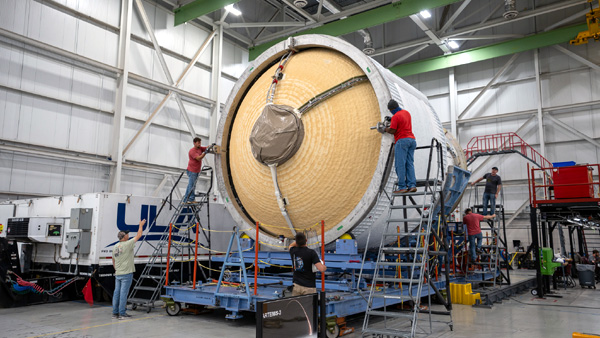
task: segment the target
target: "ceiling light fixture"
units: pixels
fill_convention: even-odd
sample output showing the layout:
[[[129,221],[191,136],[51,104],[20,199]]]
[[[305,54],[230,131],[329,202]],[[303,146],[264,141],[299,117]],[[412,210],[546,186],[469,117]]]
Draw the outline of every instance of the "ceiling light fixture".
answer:
[[[431,17],[431,13],[427,10],[424,10],[420,12],[420,15],[425,19],[427,19]]]
[[[454,49],[454,50],[459,48],[459,46],[457,42],[452,40],[448,42],[448,46],[452,49]]]
[[[240,16],[242,14],[240,10],[236,9],[233,4],[232,4],[225,6],[225,9],[232,14],[236,16]]]

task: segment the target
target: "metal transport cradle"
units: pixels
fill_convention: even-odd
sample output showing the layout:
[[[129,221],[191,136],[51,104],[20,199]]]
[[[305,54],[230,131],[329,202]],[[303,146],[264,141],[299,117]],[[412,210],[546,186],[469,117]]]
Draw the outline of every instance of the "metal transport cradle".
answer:
[[[234,227],[227,250],[223,255],[211,257],[213,262],[223,263],[218,280],[209,280],[192,284],[173,284],[165,286],[162,298],[166,303],[166,310],[169,315],[176,315],[185,307],[191,305],[218,307],[231,312],[225,316],[229,319],[242,318],[244,311],[256,312],[257,302],[276,299],[291,295],[288,287],[292,286],[291,259],[284,240],[279,251],[256,251],[255,240],[244,234],[241,229]],[[447,289],[446,277],[443,272],[450,253],[443,257],[435,256],[439,261],[439,275],[426,275],[432,279],[425,284],[408,286],[401,283],[388,283],[376,284],[371,298],[369,288],[376,279],[374,275],[377,263],[377,252],[367,251],[359,254],[357,241],[349,237],[335,240],[335,249],[327,251],[323,258],[328,269],[324,281],[324,288],[326,292],[326,315],[328,319],[328,334],[334,334],[344,330],[343,319],[348,316],[365,312],[369,301],[373,310],[388,306],[397,306],[401,303],[408,303],[409,296],[418,294],[419,298],[429,296],[440,296],[435,292]],[[455,167],[448,175],[443,190],[449,198],[444,204],[447,214],[456,200],[460,198],[470,174]],[[377,276],[409,278],[409,269],[405,268],[388,267],[379,271]],[[494,279],[499,275],[499,271],[482,271],[481,280]],[[462,275],[449,275],[449,282],[464,283],[466,278]],[[414,275],[421,275],[420,267],[414,266]],[[317,277],[316,288],[322,288],[321,279]],[[443,230],[448,238],[448,229],[442,225]],[[270,271],[256,274],[259,269]],[[430,303],[429,309],[437,306]],[[440,225],[436,220],[435,227]],[[387,247],[393,248],[394,244]]]

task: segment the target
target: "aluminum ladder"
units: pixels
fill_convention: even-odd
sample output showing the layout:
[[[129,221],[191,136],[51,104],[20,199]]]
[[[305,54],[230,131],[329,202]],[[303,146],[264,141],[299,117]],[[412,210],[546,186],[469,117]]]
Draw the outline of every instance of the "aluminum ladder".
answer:
[[[506,254],[502,255],[502,251],[507,252],[506,231],[504,224],[504,209],[503,204],[496,204],[496,218],[492,221],[481,221],[480,226],[483,233],[487,232],[488,236],[482,236],[482,247],[483,253],[479,254],[480,259],[475,262],[470,261],[470,256],[469,263],[465,279],[469,283],[473,283],[476,290],[476,284],[481,284],[485,287],[494,287],[505,284],[510,285],[510,273],[509,258]],[[476,205],[472,207],[476,213],[481,213],[484,205]],[[493,274],[494,276],[490,281],[484,278],[485,274]],[[501,266],[501,261],[504,262],[505,272]]]
[[[450,315],[450,322],[446,322],[452,329],[451,307],[448,301],[448,311],[431,311],[431,292],[427,292],[428,296],[428,308],[424,312],[421,306],[422,293],[424,284],[428,283],[439,293],[431,281],[428,263],[432,257],[449,255],[447,251],[430,251],[430,241],[434,222],[438,221],[438,215],[432,214],[435,207],[443,198],[443,182],[444,174],[442,145],[433,138],[430,146],[417,147],[417,150],[429,149],[429,160],[426,179],[417,181],[417,188],[422,191],[402,194],[392,194],[386,224],[379,248],[378,255],[369,294],[363,325],[362,336],[414,337],[418,334],[429,335],[432,331],[432,315]],[[389,311],[386,303],[386,299],[393,299],[394,303],[409,302],[413,304],[409,310],[401,312]],[[386,293],[393,283],[398,283],[402,289],[408,288],[408,295]],[[429,332],[418,326],[420,314],[428,314],[429,324]],[[375,298],[383,298],[383,308],[372,305]],[[388,246],[391,238],[399,238],[398,246]],[[383,317],[383,329],[378,322],[373,322],[373,317]],[[418,217],[408,218],[411,210],[418,213]],[[377,290],[378,283],[383,283],[382,293]],[[396,275],[390,275],[390,267],[396,269]],[[388,322],[388,319],[395,319],[393,323]]]
[[[185,280],[183,265],[186,261],[190,265],[194,259],[194,245],[196,241],[196,227],[199,226],[210,248],[210,239],[202,227],[200,219],[200,212],[203,206],[208,206],[210,187],[208,192],[200,194],[198,202],[186,203],[183,198],[176,206],[168,202],[175,210],[167,226],[154,245],[151,241],[143,241],[136,252],[136,256],[143,244],[151,246],[154,250],[143,270],[130,292],[127,300],[134,310],[141,306],[146,308],[147,312],[151,311],[162,292],[162,288],[167,282],[167,275],[173,268],[175,263],[181,263],[179,269],[179,282],[184,284]],[[206,166],[203,171],[210,170],[212,179],[212,168]],[[199,269],[205,280],[207,279],[203,269]],[[177,185],[182,173],[172,189],[170,196]],[[155,219],[155,221],[165,205],[165,201]],[[187,268],[189,274],[192,270],[192,266]]]

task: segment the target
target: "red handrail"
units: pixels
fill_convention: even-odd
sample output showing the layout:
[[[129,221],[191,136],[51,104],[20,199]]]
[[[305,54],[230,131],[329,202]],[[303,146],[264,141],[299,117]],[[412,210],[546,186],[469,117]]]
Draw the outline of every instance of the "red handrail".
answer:
[[[259,223],[257,220],[256,225],[256,231],[255,246],[255,250],[254,271],[254,294],[256,297],[257,293],[257,285],[258,265],[258,261],[259,241]]]
[[[557,203],[564,202],[564,199],[557,199],[550,193],[551,189],[558,187],[568,187],[589,186],[594,192],[593,197],[588,197],[569,199],[570,200],[576,200],[580,202],[591,201],[595,201],[599,199],[598,192],[600,189],[600,179],[585,183],[555,184],[550,173],[556,168],[550,167],[535,168],[528,165],[529,197],[531,206],[537,207],[539,203],[551,203],[555,202]],[[600,164],[587,164],[587,168],[594,167],[600,174]],[[539,178],[543,178],[543,184],[536,184],[536,175],[537,173]],[[541,189],[543,189],[543,198],[539,198],[536,189]],[[595,185],[599,187],[598,191],[594,190]]]
[[[325,259],[324,240],[324,232],[325,234],[324,225],[324,220],[322,220],[321,223],[321,260],[323,265],[325,263]],[[325,273],[321,271],[321,291],[324,292],[325,290]]]
[[[511,150],[519,152],[532,161],[542,167],[552,167],[552,163],[545,158],[536,150],[523,140],[520,136],[513,132],[509,132],[503,133],[473,137],[468,143],[465,152],[467,158],[469,158],[476,154],[485,153],[491,153],[506,150]]]
[[[195,244],[194,263],[193,283],[193,289],[196,289],[196,277],[198,262],[197,263],[198,247],[199,225],[199,223],[196,223],[196,235]]]

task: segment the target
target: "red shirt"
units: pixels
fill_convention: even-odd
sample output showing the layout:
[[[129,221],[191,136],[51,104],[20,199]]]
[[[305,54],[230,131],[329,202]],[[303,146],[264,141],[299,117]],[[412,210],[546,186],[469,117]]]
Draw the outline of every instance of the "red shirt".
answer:
[[[479,214],[473,213],[472,212],[463,217],[463,223],[467,225],[468,236],[469,235],[475,235],[481,233],[480,222],[484,220],[484,216]]]
[[[411,138],[416,139],[412,131],[412,124],[411,117],[410,113],[406,110],[403,109],[395,113],[392,117],[390,128],[397,130],[394,134],[395,142],[402,138]]]
[[[199,161],[195,159],[197,157],[201,155],[208,148],[204,147],[202,147],[198,148],[194,147],[189,150],[188,157],[189,155],[189,160],[187,170],[188,170],[195,173],[199,173],[201,170],[202,166],[202,162],[201,160]]]

